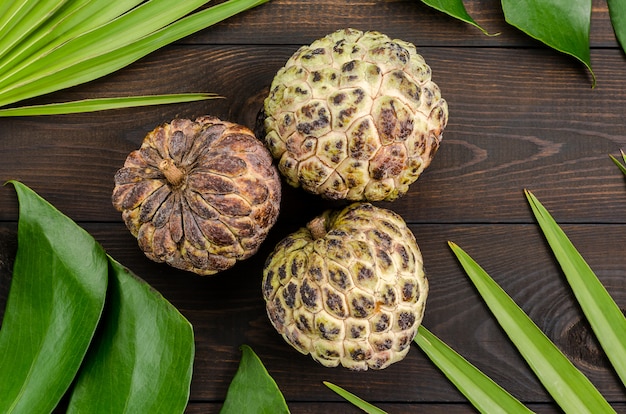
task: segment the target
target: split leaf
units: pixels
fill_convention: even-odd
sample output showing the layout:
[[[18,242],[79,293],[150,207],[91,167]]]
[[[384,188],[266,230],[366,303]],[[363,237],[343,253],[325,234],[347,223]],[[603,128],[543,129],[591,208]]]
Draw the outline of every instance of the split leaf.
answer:
[[[12,181],[18,195],[19,203],[18,245],[10,290],[0,336],[0,413],[34,413],[51,412],[69,387],[78,370],[96,329],[104,305],[107,283],[107,264],[104,252],[91,236],[79,227],[74,222],[21,183]]]
[[[626,322],[626,318],[620,309],[584,259],[576,249],[567,236],[555,221],[547,210],[531,192],[525,191],[526,196],[538,223],[555,256],[561,267],[574,294],[602,347],[622,382],[626,385]]]
[[[467,11],[462,0],[420,0],[425,4],[435,9],[471,25],[481,30],[484,34],[489,35],[487,31],[476,22]]]
[[[225,401],[220,413],[223,414],[245,414],[268,413],[277,414],[290,413],[284,398],[273,378],[269,374],[260,359],[248,345],[241,345],[242,355],[238,369],[229,387]]]
[[[595,76],[591,67],[589,35],[590,31],[592,0],[502,0],[502,8],[507,22],[532,37],[544,43],[554,49],[574,57],[584,64],[590,72],[593,78],[593,82],[595,86]]]
[[[188,401],[194,355],[194,343],[192,326],[180,313],[156,291],[109,256],[109,286],[105,311],[101,325],[80,371],[70,401],[68,413],[129,413],[148,412],[183,413]]]
[[[195,94],[179,94],[157,95],[125,97],[109,98],[98,98],[67,102],[42,105],[26,106],[14,108],[0,109],[0,117],[7,117],[43,115],[69,114],[99,111],[133,107],[179,103],[197,101],[209,99],[222,98],[215,94],[207,94],[197,93]]]
[[[329,388],[337,394],[345,399],[353,405],[358,408],[362,410],[368,414],[386,414],[386,412],[375,406],[367,402],[353,394],[338,386],[332,383],[324,381],[323,383]]]
[[[595,414],[615,412],[590,381],[562,353],[495,281],[464,251],[454,243],[450,242],[450,246],[460,263],[500,325],[546,389],[565,412],[573,412]]]
[[[505,414],[520,413],[533,413],[527,407],[491,379],[424,327],[420,325],[415,341],[430,359],[471,403],[479,411],[486,414],[499,413]]]
[[[10,289],[0,335],[0,413],[51,413],[74,381],[75,385],[70,394],[70,412],[111,413],[160,412],[183,413],[188,401],[194,354],[194,343],[191,325],[166,299],[106,254],[100,245],[84,230],[23,184],[11,181],[17,191],[19,202],[18,246]]]

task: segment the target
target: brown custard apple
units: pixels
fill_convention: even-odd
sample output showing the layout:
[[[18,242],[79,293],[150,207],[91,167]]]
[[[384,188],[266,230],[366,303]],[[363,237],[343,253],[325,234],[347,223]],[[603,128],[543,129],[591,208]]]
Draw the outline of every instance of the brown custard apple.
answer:
[[[281,241],[267,260],[264,268],[262,288],[269,318],[276,329],[288,343],[303,354],[309,354],[322,365],[330,367],[341,365],[354,370],[381,369],[404,358],[408,351],[423,317],[428,290],[428,284],[424,273],[422,257],[414,236],[401,217],[392,211],[376,207],[368,203],[356,203],[336,212],[328,211],[311,221],[308,225]]]
[[[177,119],[156,128],[145,137],[140,148],[130,153],[121,169],[117,171],[112,199],[114,207],[121,212],[124,222],[148,258],[203,275],[210,275],[231,267],[239,260],[246,259],[255,253],[278,217],[281,194],[280,178],[268,151],[248,128],[205,115],[195,120]]]
[[[448,118],[448,105],[441,95],[439,87],[431,80],[431,70],[413,44],[378,33],[346,29],[333,33],[299,49],[278,72],[272,82],[261,116],[264,121],[264,139],[274,158],[278,160],[278,168],[289,184],[330,199],[367,200],[371,201],[384,200],[391,201],[407,192],[409,187],[430,163],[440,143]]]

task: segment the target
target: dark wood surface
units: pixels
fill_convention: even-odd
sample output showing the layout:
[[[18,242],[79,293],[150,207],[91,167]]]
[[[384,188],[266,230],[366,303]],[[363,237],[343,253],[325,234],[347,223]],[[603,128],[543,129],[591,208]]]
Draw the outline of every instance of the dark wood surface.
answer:
[[[210,114],[252,127],[274,73],[298,47],[342,27],[379,31],[415,43],[433,70],[433,76],[450,106],[450,119],[440,150],[429,168],[399,201],[381,204],[402,214],[415,234],[423,253],[431,288],[423,324],[537,412],[554,413],[557,409],[490,315],[447,246],[447,240],[459,244],[483,266],[594,383],[618,411],[626,412],[626,393],[600,351],[534,221],[522,191],[529,188],[553,213],[622,309],[626,309],[626,182],[608,156],[626,148],[626,59],[614,38],[605,1],[594,1],[590,56],[599,84],[592,90],[590,74],[576,60],[551,50],[505,24],[498,0],[466,0],[466,8],[489,32],[501,35],[489,37],[414,0],[372,1],[340,0],[275,0],[160,50],[123,70],[99,80],[36,100],[40,102],[148,93],[217,92],[226,98],[214,101],[76,115],[0,119],[0,180],[21,180],[90,232],[109,252],[168,298],[193,323],[197,349],[188,413],[218,413],[240,357],[239,345],[248,344],[256,351],[283,392],[293,413],[359,412],[328,390],[321,381],[331,381],[392,412],[466,413],[475,411],[415,345],[405,360],[379,372],[354,373],[341,368],[327,369],[291,349],[273,329],[266,316],[260,290],[261,266],[275,243],[332,204],[285,185],[280,219],[257,255],[214,277],[200,277],[146,260],[110,202],[114,173],[153,127],[174,118]],[[17,201],[12,186],[0,187],[1,268],[6,267],[12,252],[10,239],[17,226]],[[0,281],[0,295],[6,295],[6,278]]]

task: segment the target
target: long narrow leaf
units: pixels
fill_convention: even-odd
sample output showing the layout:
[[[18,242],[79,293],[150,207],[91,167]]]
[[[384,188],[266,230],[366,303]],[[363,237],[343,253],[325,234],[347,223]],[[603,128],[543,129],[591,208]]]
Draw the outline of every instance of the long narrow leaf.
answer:
[[[611,159],[617,166],[624,175],[626,175],[626,153],[623,151],[621,151],[622,158],[624,162],[625,163],[623,163],[615,157],[612,155],[608,155]]]
[[[35,30],[42,24],[56,11],[64,5],[67,0],[42,0],[37,2],[30,1],[22,1],[24,14],[21,17],[11,28],[3,31],[0,40],[0,61],[17,44]]]
[[[19,101],[80,84],[100,77],[122,68],[156,50],[164,46],[243,11],[264,3],[270,0],[231,0],[213,7],[194,13],[134,43],[100,56],[38,79],[31,83],[23,84],[9,92],[0,93],[0,107]]]
[[[456,256],[483,299],[509,337],[546,389],[565,412],[597,414],[615,412],[594,386],[562,353],[507,294],[470,256],[454,243],[450,242],[450,247]]]
[[[165,413],[172,414],[184,412],[188,401],[194,356],[194,342],[192,326],[166,299],[147,284],[109,256],[109,286],[105,311],[98,334],[94,339],[76,380],[76,384],[70,398],[68,413]]]
[[[592,270],[547,210],[531,192],[526,191],[526,196],[534,214],[577,299],[599,342],[621,380],[626,386],[626,318]]]
[[[336,385],[332,383],[324,381],[324,385],[356,407],[362,410],[368,414],[386,414],[386,412],[379,408],[369,403],[355,395]]]
[[[76,101],[43,105],[29,106],[4,109],[0,109],[0,117],[30,116],[41,115],[50,115],[80,113],[144,106],[155,105],[179,103],[219,98],[221,97],[215,94],[171,94],[169,95],[157,95],[111,98],[99,98]]]
[[[415,341],[420,348],[424,351],[429,358],[473,405],[479,411],[486,414],[500,413],[504,414],[523,413],[533,413],[527,407],[488,377],[424,327],[420,325]]]
[[[13,29],[30,10],[30,9],[34,7],[36,2],[32,1],[31,2],[25,1],[8,1],[2,2],[8,6],[0,6],[4,9],[2,14],[0,14],[0,33],[10,33]]]
[[[11,86],[20,85],[31,82],[82,62],[110,52],[132,43],[170,24],[204,4],[208,0],[189,0],[182,2],[173,2],[166,0],[154,0],[144,3],[118,18],[112,20],[94,30],[86,32],[64,44],[18,72],[14,73],[12,77],[0,80],[1,91],[11,90]]]
[[[23,184],[12,181],[18,195],[19,202],[18,247],[10,290],[0,336],[0,413],[44,413],[52,411],[70,385],[86,353],[104,307],[107,282],[107,263],[104,251],[90,235]]]
[[[0,2],[0,33],[1,33],[7,22],[10,16],[10,11],[13,7],[17,7],[21,5],[15,2],[3,1],[5,2]]]
[[[70,40],[110,21],[138,5],[142,0],[82,0],[71,2],[56,13],[8,54],[0,62],[0,79],[5,79],[13,74],[21,71]]]

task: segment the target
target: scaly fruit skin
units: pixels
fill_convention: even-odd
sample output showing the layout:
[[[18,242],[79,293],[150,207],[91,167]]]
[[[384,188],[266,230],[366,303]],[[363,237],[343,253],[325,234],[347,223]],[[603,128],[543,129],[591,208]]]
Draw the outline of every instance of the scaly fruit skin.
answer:
[[[156,128],[145,137],[140,149],[129,154],[123,167],[116,174],[112,201],[115,208],[122,213],[123,220],[148,258],[158,262],[165,262],[174,267],[203,275],[210,275],[231,267],[238,261],[248,258],[255,253],[278,217],[281,195],[280,178],[268,151],[250,130],[240,125],[205,116],[195,120],[177,119]]]
[[[341,365],[354,370],[381,369],[404,358],[409,350],[423,316],[429,286],[424,273],[422,257],[414,236],[401,217],[392,211],[376,207],[368,203],[355,203],[338,212],[326,212],[280,242],[267,260],[264,268],[262,288],[268,315],[273,325],[286,341],[303,354],[309,354],[322,365],[330,367]]]
[[[448,105],[441,95],[439,87],[431,80],[431,70],[413,44],[397,39],[393,40],[381,33],[347,29],[340,30],[299,49],[278,72],[273,81],[263,111],[266,144],[277,161],[279,170],[289,184],[330,199],[367,200],[371,201],[386,200],[391,201],[406,193],[409,187],[430,163],[440,143],[448,118]]]

